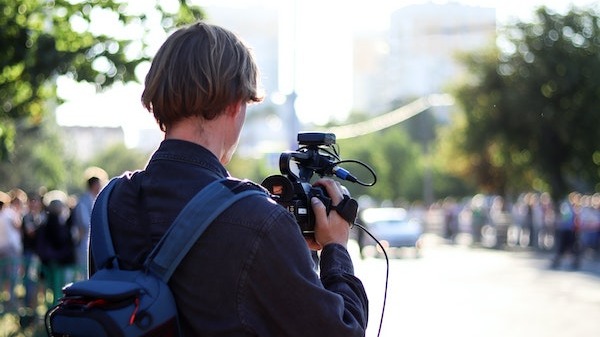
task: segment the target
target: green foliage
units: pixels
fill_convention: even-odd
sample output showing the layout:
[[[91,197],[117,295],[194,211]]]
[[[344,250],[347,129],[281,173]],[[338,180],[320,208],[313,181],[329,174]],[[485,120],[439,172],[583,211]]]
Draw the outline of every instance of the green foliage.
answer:
[[[267,166],[266,158],[244,157],[235,154],[230,162],[226,167],[232,176],[244,179],[249,179],[257,183],[261,183],[267,176],[274,174],[279,174],[279,172],[272,172]]]
[[[353,195],[361,195],[366,194],[381,201],[386,200],[397,202],[408,200],[423,200],[423,166],[419,145],[411,141],[401,127],[396,126],[376,133],[354,138],[338,141],[342,159],[349,159],[358,160],[370,166],[377,175],[377,183],[371,187],[365,187],[355,184],[345,184]],[[367,172],[361,172],[358,166],[343,165],[358,175],[360,179],[367,183],[372,181]]]
[[[173,25],[177,27],[194,22],[203,19],[205,16],[204,12],[199,7],[193,6],[188,5],[187,0],[179,0],[180,4],[178,11],[174,17],[175,21],[175,25]],[[170,25],[166,25],[167,29]]]
[[[567,14],[561,15],[541,6],[536,12],[536,20],[530,23],[521,22],[505,28],[500,48],[465,56],[463,60],[471,72],[470,80],[455,89],[455,96],[464,113],[464,123],[456,125],[454,131],[462,134],[455,144],[455,154],[460,154],[473,168],[462,173],[476,177],[478,184],[495,193],[533,188],[548,188],[556,197],[564,195],[569,189],[600,190],[600,164],[593,159],[600,146],[599,130],[600,116],[597,110],[600,105],[600,78],[592,74],[600,73],[600,18],[593,10],[572,8]]]
[[[450,168],[457,166],[455,162],[445,162],[443,157],[439,155],[442,148],[446,152],[448,132],[439,134],[443,122],[435,118],[434,111],[429,109],[399,124],[372,134],[338,141],[340,147],[342,159],[357,159],[369,165],[377,175],[377,183],[372,187],[365,187],[354,184],[346,184],[353,195],[367,195],[379,201],[390,201],[398,205],[407,202],[423,201],[428,203],[447,196],[453,196],[460,197],[472,194],[475,190],[474,185]],[[344,168],[348,169],[362,181],[368,183],[372,181],[372,177],[367,170],[361,169],[358,165],[344,164]],[[364,121],[367,115],[352,114],[349,119],[356,123]]]
[[[434,141],[436,140],[437,136],[436,128],[438,123],[432,113],[430,108],[407,120],[403,124],[404,128],[410,137],[411,140],[420,144],[425,148]]]
[[[453,120],[450,125],[440,127],[438,133],[439,141],[434,144],[432,151],[434,159],[432,161],[433,171],[438,173],[433,178],[438,181],[437,186],[441,184],[439,196],[464,196],[468,194],[462,192],[474,189],[480,191],[482,186],[478,184],[479,181],[475,175],[475,166],[477,155],[470,155],[466,154],[464,143],[466,143],[464,115],[455,113]],[[457,180],[462,182],[462,188],[453,189],[445,184]],[[443,176],[442,180],[437,178]]]
[[[371,187],[367,187],[351,183],[344,183],[353,196],[367,195],[381,202],[386,200],[399,204],[423,199],[424,169],[422,146],[410,138],[402,125],[398,125],[369,135],[337,141],[342,159],[347,160],[361,161],[374,170],[377,176],[377,183]],[[280,174],[279,170],[276,166],[280,155],[276,154],[277,158],[267,157],[258,158],[235,155],[226,167],[233,176],[250,179],[258,183],[269,175]],[[461,195],[466,189],[458,179],[446,179],[443,172],[433,172],[439,177],[434,180],[441,183],[434,185],[434,193],[452,193]],[[348,162],[341,164],[360,180],[367,183],[373,182],[373,177],[369,171],[356,163]],[[268,162],[275,163],[275,167],[269,166]]]
[[[141,169],[144,169],[149,159],[150,155],[136,149],[129,149],[122,143],[118,143],[97,154],[88,162],[86,166],[94,166],[99,167],[105,170],[109,178],[118,176],[127,171],[133,171]]]
[[[21,123],[16,126],[15,148],[7,159],[0,163],[0,190],[6,191],[17,187],[29,192],[37,191],[41,186],[50,189],[63,189],[67,188],[68,173],[73,165],[73,160],[68,158],[63,149],[63,144],[57,125],[51,117],[36,125]]]
[[[52,105],[61,103],[56,94],[56,78],[62,75],[81,81],[92,83],[100,90],[119,82],[136,81],[135,72],[136,67],[150,58],[145,53],[145,40],[138,37],[128,39],[115,37],[103,32],[94,32],[91,28],[95,17],[100,14],[111,15],[116,20],[106,26],[117,25],[121,31],[133,30],[137,25],[149,29],[144,25],[149,24],[145,14],[128,14],[126,3],[112,0],[97,0],[76,2],[62,1],[24,0],[17,2],[6,0],[0,0],[0,66],[0,160],[5,160],[13,149],[18,123],[24,121],[30,124],[39,124]],[[196,7],[188,6],[186,0],[180,0],[181,5],[178,13],[168,13],[157,5],[156,9],[162,16],[162,23],[165,30],[203,17],[202,11]]]

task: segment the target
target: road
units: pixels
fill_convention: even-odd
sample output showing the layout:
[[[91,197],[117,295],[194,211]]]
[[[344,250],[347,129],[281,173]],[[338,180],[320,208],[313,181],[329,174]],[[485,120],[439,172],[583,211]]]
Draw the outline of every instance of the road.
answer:
[[[584,259],[581,270],[571,272],[566,265],[555,271],[549,268],[549,255],[539,255],[527,250],[509,251],[484,248],[473,248],[463,244],[450,245],[431,235],[427,239],[420,259],[409,256],[390,260],[387,302],[380,337],[419,336],[472,337],[538,337],[600,337],[600,263]],[[364,282],[370,301],[370,316],[367,337],[377,337],[384,295],[386,266],[383,259],[370,258],[359,260],[356,248],[350,245],[349,249],[354,259],[356,274]]]

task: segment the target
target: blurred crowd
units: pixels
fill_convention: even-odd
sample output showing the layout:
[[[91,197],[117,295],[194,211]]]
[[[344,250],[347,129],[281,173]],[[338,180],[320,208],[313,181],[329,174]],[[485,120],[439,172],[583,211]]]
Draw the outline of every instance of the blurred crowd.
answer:
[[[0,313],[24,311],[32,314],[55,304],[62,295],[61,289],[65,284],[86,278],[89,226],[93,201],[108,178],[103,174],[90,175],[86,182],[86,191],[77,197],[58,190],[27,193],[18,188],[5,192],[0,191]],[[562,200],[555,201],[546,193],[527,192],[522,194],[513,202],[506,202],[502,196],[478,194],[461,200],[447,198],[432,207],[437,208],[444,217],[442,235],[452,242],[466,233],[472,244],[498,247],[511,246],[528,247],[535,250],[552,252],[551,267],[559,269],[569,255],[570,268],[577,269],[583,256],[600,260],[600,193],[588,194],[573,192]]]
[[[93,202],[105,181],[104,177],[92,176],[87,179],[86,191],[78,196],[68,195],[61,190],[41,191],[29,193],[17,188],[4,192],[0,191],[0,312],[17,312],[21,315],[33,315],[55,304],[62,295],[62,288],[65,284],[85,278],[87,271],[87,255],[90,219]]]
[[[552,262],[552,267],[558,268],[564,256],[571,255],[572,268],[578,268],[581,256],[589,256],[596,259],[600,258],[600,193],[588,194],[573,192],[563,199],[554,201],[548,193],[527,192],[522,194],[513,202],[506,202],[503,196],[478,194],[460,201],[448,197],[438,206],[443,210],[444,218],[443,234],[447,239],[454,240],[462,233],[469,234],[474,245],[479,244],[498,247],[505,246],[513,246],[530,247],[537,250],[555,252]]]

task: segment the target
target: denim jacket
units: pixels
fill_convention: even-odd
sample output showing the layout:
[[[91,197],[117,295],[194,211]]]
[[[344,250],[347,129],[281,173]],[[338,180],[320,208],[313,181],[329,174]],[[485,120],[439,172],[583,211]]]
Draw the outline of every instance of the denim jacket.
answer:
[[[368,301],[362,282],[354,276],[352,262],[346,248],[336,244],[327,245],[320,253],[320,275],[315,272],[313,259],[295,220],[290,213],[267,197],[255,195],[236,202],[213,222],[198,240],[177,268],[169,284],[174,294],[179,311],[180,323],[184,336],[256,336],[341,337],[364,336],[368,317]],[[144,170],[126,173],[124,178],[113,190],[109,203],[109,218],[111,234],[121,266],[125,268],[139,268],[144,259],[183,207],[197,192],[211,181],[229,174],[212,153],[197,144],[178,140],[164,140]]]

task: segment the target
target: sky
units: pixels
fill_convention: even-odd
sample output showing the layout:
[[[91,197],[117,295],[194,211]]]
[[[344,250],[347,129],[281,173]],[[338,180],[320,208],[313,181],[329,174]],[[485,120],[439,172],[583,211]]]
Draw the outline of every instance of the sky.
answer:
[[[351,85],[351,75],[340,71],[345,65],[336,63],[352,60],[343,56],[349,53],[347,47],[351,40],[338,39],[346,28],[351,27],[353,31],[366,30],[386,30],[390,15],[394,10],[411,4],[428,3],[448,3],[443,0],[430,1],[424,0],[192,0],[200,6],[208,6],[215,5],[237,7],[260,6],[275,8],[291,13],[293,7],[301,16],[304,12],[310,19],[303,21],[298,19],[298,25],[303,31],[298,34],[298,44],[309,44],[314,48],[321,49],[326,45],[328,50],[339,50],[341,54],[325,53],[314,53],[314,57],[301,60],[306,69],[296,69],[294,85],[298,92],[304,92],[304,101],[300,95],[296,105],[303,123],[324,124],[331,118],[343,119],[351,107],[351,98],[342,96]],[[141,84],[115,85],[112,89],[98,94],[93,86],[78,84],[61,77],[58,81],[58,95],[67,101],[56,109],[57,121],[60,125],[71,126],[123,126],[128,146],[135,146],[138,140],[139,129],[157,129],[154,119],[141,105],[140,98],[143,88]],[[571,3],[581,6],[586,6],[597,1],[577,0],[571,2],[562,0],[506,0],[502,1],[482,0],[457,0],[453,2],[475,6],[496,8],[497,19],[500,24],[515,19],[526,20],[531,17],[534,8],[544,5],[560,12],[566,11]],[[128,7],[135,11],[142,11],[149,4],[144,0],[129,0]],[[281,89],[285,94],[292,85],[280,76]],[[152,41],[158,41],[156,49],[166,37],[159,34],[152,37]],[[179,0],[164,0],[164,6],[176,6]],[[118,34],[134,36],[140,32],[119,30]],[[142,82],[147,68],[142,67],[137,75]],[[314,76],[307,76],[312,73],[321,74],[319,81],[315,81]],[[104,18],[100,17],[96,21],[105,28]],[[327,95],[327,99],[315,99],[319,94]],[[333,91],[337,86],[342,87],[339,94]],[[338,43],[339,47],[330,48],[332,43]],[[320,110],[311,105],[318,102]],[[318,23],[325,23],[326,30]],[[332,68],[331,64],[336,64],[338,68]],[[308,39],[303,41],[302,35]],[[336,24],[330,25],[333,20]]]

